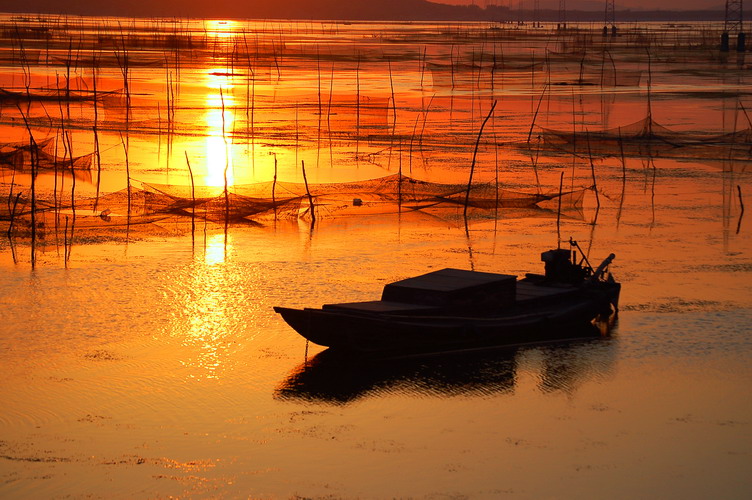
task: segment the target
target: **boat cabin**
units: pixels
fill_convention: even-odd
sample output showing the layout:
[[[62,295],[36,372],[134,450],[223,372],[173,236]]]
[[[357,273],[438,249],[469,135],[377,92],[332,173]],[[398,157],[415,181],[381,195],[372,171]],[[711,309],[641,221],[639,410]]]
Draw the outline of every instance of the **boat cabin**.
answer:
[[[446,268],[385,285],[380,301],[374,301],[325,305],[322,309],[329,310],[337,309],[353,312],[373,312],[403,314],[429,314],[438,310],[447,311],[461,311],[484,310],[509,306],[515,303],[517,276]]]

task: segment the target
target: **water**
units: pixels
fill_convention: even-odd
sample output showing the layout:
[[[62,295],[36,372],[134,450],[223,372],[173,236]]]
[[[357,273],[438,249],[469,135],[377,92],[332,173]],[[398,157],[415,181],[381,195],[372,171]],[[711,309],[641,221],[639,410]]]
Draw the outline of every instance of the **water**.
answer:
[[[613,272],[623,284],[620,319],[608,338],[441,357],[358,363],[333,357],[295,334],[272,310],[273,305],[305,306],[377,298],[385,283],[445,266],[522,275],[540,270],[539,253],[557,245],[556,208],[473,211],[466,224],[460,206],[438,210],[396,211],[369,216],[321,216],[312,227],[308,217],[247,224],[187,224],[171,218],[127,233],[78,229],[67,259],[63,237],[51,233],[37,246],[32,269],[30,239],[21,235],[0,242],[0,360],[5,381],[0,386],[0,495],[11,498],[76,497],[444,498],[646,497],[747,498],[752,491],[749,475],[752,441],[751,354],[752,297],[750,219],[741,207],[752,187],[746,161],[627,157],[624,171],[619,157],[595,158],[601,208],[590,191],[580,209],[569,209],[560,220],[561,239],[576,238],[594,261],[616,252]],[[422,94],[459,101],[426,125],[439,144],[420,153],[402,148],[403,168],[411,156],[422,179],[454,182],[465,178],[482,112],[470,111],[461,97],[468,87],[423,90],[414,82],[397,88],[398,126],[409,137]],[[725,100],[707,96],[727,87],[723,77],[700,75],[698,82],[675,76],[676,66],[654,67],[653,113],[662,124],[695,133],[740,130],[744,114],[728,112],[734,99],[748,105],[744,92]],[[525,191],[537,190],[529,158],[514,145],[524,142],[542,89],[518,74],[506,92],[476,89],[471,102],[485,110],[496,93],[502,105],[497,121],[503,184]],[[339,136],[330,159],[328,140],[298,151],[317,182],[367,179],[398,170],[400,153],[378,165],[354,159],[355,138]],[[641,119],[645,109],[645,83],[638,87],[603,92],[616,100],[602,107],[598,87],[577,88],[578,117],[604,128]],[[186,180],[181,146],[174,146],[168,172],[165,134],[139,131],[131,139],[132,176],[158,182]],[[543,188],[557,188],[561,171],[570,182],[571,154],[541,150],[536,164]],[[563,129],[572,115],[571,87],[544,99],[538,119],[548,127]],[[296,180],[294,120],[288,116],[276,144],[283,176]],[[110,149],[103,164],[104,192],[123,187],[123,149]],[[481,180],[494,179],[497,153],[487,143],[481,150],[478,166]],[[380,27],[356,25],[330,35],[342,45]],[[269,170],[237,167],[234,174],[244,182],[268,180]],[[289,66],[283,65],[276,95],[298,92]],[[392,133],[357,144],[360,154],[382,150]],[[389,89],[383,61],[361,75]],[[591,182],[588,158],[576,162],[574,185]],[[409,40],[435,26],[391,26]],[[250,163],[249,149],[232,138],[233,161]],[[10,137],[24,133],[5,107],[2,124]],[[212,134],[183,135],[186,146],[200,150]],[[181,106],[198,98],[184,74]],[[270,31],[275,39],[307,32],[294,26]],[[75,150],[89,151],[90,134],[76,132]],[[165,95],[155,93],[138,113],[148,114]],[[94,191],[95,177],[77,186],[82,197]],[[316,144],[317,118],[311,118],[306,140]],[[196,168],[211,172],[211,163],[196,153]],[[267,151],[257,152],[258,165],[270,166]],[[702,96],[674,93],[681,83]],[[146,78],[134,68],[134,93]],[[102,140],[117,145],[118,133],[103,133]],[[356,82],[336,73],[353,91]],[[470,41],[465,50],[487,43]],[[190,116],[189,105],[176,113]]]

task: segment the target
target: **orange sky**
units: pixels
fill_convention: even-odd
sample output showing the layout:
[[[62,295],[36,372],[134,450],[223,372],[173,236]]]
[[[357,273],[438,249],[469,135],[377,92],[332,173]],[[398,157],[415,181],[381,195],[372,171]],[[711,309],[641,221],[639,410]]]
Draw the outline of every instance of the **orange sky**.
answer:
[[[209,17],[224,16],[234,12],[237,16],[258,17],[283,15],[293,17],[311,18],[322,14],[331,15],[334,11],[347,18],[362,16],[373,18],[383,12],[401,12],[407,16],[421,10],[417,1],[413,0],[243,0],[216,0],[209,2],[202,0],[130,0],[123,2],[103,2],[99,0],[26,0],[22,1],[0,0],[0,11],[86,13],[126,15],[162,15],[175,16],[188,15]],[[615,0],[616,9],[648,9],[677,10],[708,9],[723,11],[725,3],[721,0]],[[533,8],[534,0],[428,0],[448,4],[461,5],[474,4],[479,6],[496,5],[517,10],[520,6],[527,11]],[[567,9],[595,12],[603,12],[606,0],[566,0]],[[559,0],[539,0],[540,9],[559,10]]]
[[[725,4],[723,0],[615,0],[616,9],[658,9],[669,10],[674,9],[679,10],[702,9],[708,8],[723,9]],[[434,2],[460,5],[475,4],[482,7],[487,4],[492,5],[507,6],[518,9],[519,0],[430,0]],[[567,0],[567,6],[571,9],[577,8],[591,10],[599,9],[601,5],[605,6],[605,0]],[[558,0],[540,0],[540,8],[558,8]],[[531,8],[534,0],[523,0],[523,7]]]

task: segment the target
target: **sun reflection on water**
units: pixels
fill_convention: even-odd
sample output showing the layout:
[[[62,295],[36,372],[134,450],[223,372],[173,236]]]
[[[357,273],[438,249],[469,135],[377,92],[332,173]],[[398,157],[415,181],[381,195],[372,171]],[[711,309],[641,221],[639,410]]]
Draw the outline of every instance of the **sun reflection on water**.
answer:
[[[232,242],[223,233],[208,236],[202,261],[197,260],[192,267],[190,276],[186,277],[186,288],[190,292],[182,295],[184,304],[178,304],[181,310],[178,322],[173,327],[174,334],[182,336],[182,344],[191,353],[181,362],[191,370],[190,378],[220,378],[229,350],[233,349],[232,334],[232,309],[237,300],[234,296],[236,288],[232,283],[233,275],[227,268],[227,256],[232,248]]]
[[[231,235],[227,234],[216,234],[208,237],[205,248],[204,260],[207,266],[213,266],[219,264],[225,263],[228,253],[232,250]]]
[[[205,147],[206,169],[205,184],[209,186],[234,185],[232,150],[232,133],[235,116],[233,111],[234,99],[231,93],[231,83],[229,77],[216,69],[209,69],[206,78],[206,86],[208,90],[205,101],[206,107],[205,121],[206,125],[206,142]]]
[[[220,19],[222,20],[205,20],[205,27],[207,34],[220,38],[229,38],[234,36],[238,30],[238,24],[236,21]]]

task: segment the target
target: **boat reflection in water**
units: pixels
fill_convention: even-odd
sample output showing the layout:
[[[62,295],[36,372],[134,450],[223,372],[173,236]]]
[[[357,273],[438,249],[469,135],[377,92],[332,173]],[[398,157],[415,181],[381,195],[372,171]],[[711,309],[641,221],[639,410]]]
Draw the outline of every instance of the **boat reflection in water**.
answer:
[[[275,398],[344,405],[363,398],[400,394],[414,394],[439,397],[474,396],[489,396],[514,392],[522,375],[535,377],[537,387],[541,392],[574,391],[583,381],[608,377],[615,365],[617,342],[615,338],[607,336],[552,344],[470,350],[421,356],[374,358],[348,355],[331,350],[326,350],[307,360],[293,371],[275,391]],[[583,337],[593,335],[589,332],[583,332]]]

